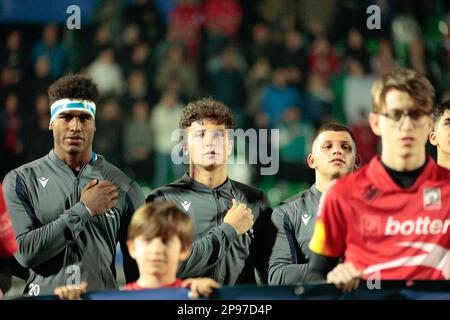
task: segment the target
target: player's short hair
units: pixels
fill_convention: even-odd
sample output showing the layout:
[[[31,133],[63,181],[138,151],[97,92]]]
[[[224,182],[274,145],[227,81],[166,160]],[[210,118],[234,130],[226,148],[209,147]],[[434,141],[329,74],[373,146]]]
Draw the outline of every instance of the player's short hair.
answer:
[[[387,94],[390,90],[394,89],[408,93],[422,110],[426,112],[432,112],[434,106],[435,90],[429,80],[415,71],[410,69],[397,69],[377,79],[373,85],[371,90],[372,108],[374,113],[378,113],[383,112],[385,105],[385,99]]]
[[[450,100],[445,100],[447,101],[442,102],[436,106],[434,110],[435,124],[437,124],[444,113],[448,110],[450,111]]]
[[[221,102],[209,97],[192,102],[190,102],[184,109],[179,123],[179,127],[183,129],[190,127],[193,122],[200,120],[206,119],[206,118],[215,120],[217,124],[225,124],[226,129],[234,129],[236,125],[236,122],[232,114],[230,109]]]
[[[324,132],[327,131],[348,132],[356,147],[356,140],[354,135],[351,129],[348,127],[342,124],[336,122],[332,122],[330,123],[326,123],[320,126],[316,131],[313,139],[313,143],[314,143],[319,135]]]
[[[183,249],[189,248],[191,246],[193,238],[193,224],[191,218],[177,207],[176,205],[168,202],[161,202],[159,203],[147,203],[138,208],[134,214],[131,220],[128,231],[128,239],[133,240],[138,237],[142,236],[147,240],[151,240],[157,237],[161,237],[163,241],[166,241],[174,235],[179,237]]]
[[[96,103],[99,97],[99,94],[97,86],[91,79],[83,75],[77,74],[70,74],[60,78],[50,85],[47,91],[50,101],[50,105],[56,101],[62,99],[74,99],[87,100]]]

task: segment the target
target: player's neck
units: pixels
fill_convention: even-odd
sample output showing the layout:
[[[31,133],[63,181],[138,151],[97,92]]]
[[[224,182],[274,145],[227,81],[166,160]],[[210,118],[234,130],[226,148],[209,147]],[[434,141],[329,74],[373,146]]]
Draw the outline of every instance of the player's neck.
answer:
[[[80,171],[83,166],[91,160],[92,156],[92,150],[89,150],[89,152],[80,153],[76,154],[69,154],[55,147],[54,151],[57,157],[67,164],[71,169],[76,171]]]
[[[417,169],[424,165],[426,158],[425,149],[422,153],[405,157],[401,156],[391,155],[388,152],[384,153],[382,151],[381,160],[384,165],[391,169],[399,172],[403,172],[412,171]]]
[[[332,183],[335,180],[328,177],[322,175],[316,171],[315,185],[317,190],[321,192],[321,193],[325,192]]]
[[[450,154],[447,154],[443,152],[439,151],[439,149],[438,148],[438,153],[437,157],[438,161],[438,165],[447,169],[450,170]]]
[[[199,166],[191,165],[190,168],[190,175],[194,180],[207,186],[211,189],[215,189],[221,185],[226,181],[227,177],[227,165],[222,165],[218,166],[212,170],[207,170]]]
[[[163,276],[149,275],[141,274],[138,280],[137,281],[138,286],[144,288],[158,288],[169,285],[175,282],[176,280],[176,276],[174,275],[167,275]]]

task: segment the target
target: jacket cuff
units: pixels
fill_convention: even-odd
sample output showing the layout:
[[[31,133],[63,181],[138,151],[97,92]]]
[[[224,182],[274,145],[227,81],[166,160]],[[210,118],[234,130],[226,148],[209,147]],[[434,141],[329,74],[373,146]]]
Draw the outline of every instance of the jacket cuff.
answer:
[[[230,224],[226,223],[222,223],[221,227],[223,231],[229,240],[231,241],[235,240],[238,236],[238,235],[235,230]]]

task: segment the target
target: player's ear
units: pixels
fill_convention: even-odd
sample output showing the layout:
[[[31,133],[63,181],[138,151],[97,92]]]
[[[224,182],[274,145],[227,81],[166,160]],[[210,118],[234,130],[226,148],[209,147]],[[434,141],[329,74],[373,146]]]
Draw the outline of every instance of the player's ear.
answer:
[[[438,144],[437,139],[437,135],[435,131],[431,131],[429,134],[429,140],[432,145],[437,146]]]
[[[136,259],[135,256],[135,245],[134,240],[127,240],[127,245],[130,256],[134,259]]]
[[[312,169],[315,169],[316,167],[315,158],[313,154],[311,153],[309,154],[308,154],[307,158],[307,162],[308,166]]]
[[[357,153],[355,157],[354,171],[355,170],[356,170],[360,168],[362,164],[362,159],[360,155],[360,154]]]
[[[379,121],[380,116],[377,114],[372,112],[369,114],[369,118],[368,118],[370,126],[375,135],[380,136],[381,136],[381,132],[380,128]]]
[[[49,124],[49,131],[52,131],[53,129],[53,124],[51,121]]]

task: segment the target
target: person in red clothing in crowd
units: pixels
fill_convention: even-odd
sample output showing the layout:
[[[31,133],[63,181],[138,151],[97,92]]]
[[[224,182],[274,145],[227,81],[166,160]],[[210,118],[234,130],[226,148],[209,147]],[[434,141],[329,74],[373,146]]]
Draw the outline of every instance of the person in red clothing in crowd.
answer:
[[[166,202],[145,204],[136,211],[130,223],[127,243],[130,255],[137,263],[140,275],[137,281],[126,285],[123,290],[138,290],[168,288],[190,288],[189,297],[194,298],[201,296],[208,297],[214,288],[219,288],[219,283],[209,278],[191,278],[184,280],[176,278],[177,269],[180,263],[189,257],[193,235],[193,223],[189,216],[184,213],[173,204]],[[60,299],[75,300],[80,298],[82,294],[87,292],[87,283],[83,282],[79,287],[65,286],[56,288],[54,292]]]
[[[361,109],[359,113],[359,118],[357,123],[355,123],[350,127],[354,135],[359,154],[361,158],[363,164],[368,163],[377,153],[379,138],[373,133],[367,120],[367,115],[365,111]]]
[[[10,267],[12,258],[14,254],[18,249],[18,248],[10,218],[3,195],[3,189],[0,183],[0,299],[2,299],[4,294],[8,291],[11,286],[11,271]]]
[[[450,184],[450,171],[437,165],[431,157],[426,155],[425,146],[433,125],[434,88],[426,78],[412,70],[399,69],[385,75],[375,82],[372,88],[373,111],[369,116],[370,125],[375,134],[381,137],[382,143],[381,156],[374,157],[371,162],[352,174],[337,180],[322,197],[318,212],[318,217],[310,246],[313,252],[310,264],[310,272],[307,277],[308,282],[326,280],[344,291],[351,291],[359,286],[360,279],[377,280],[450,280]]]

